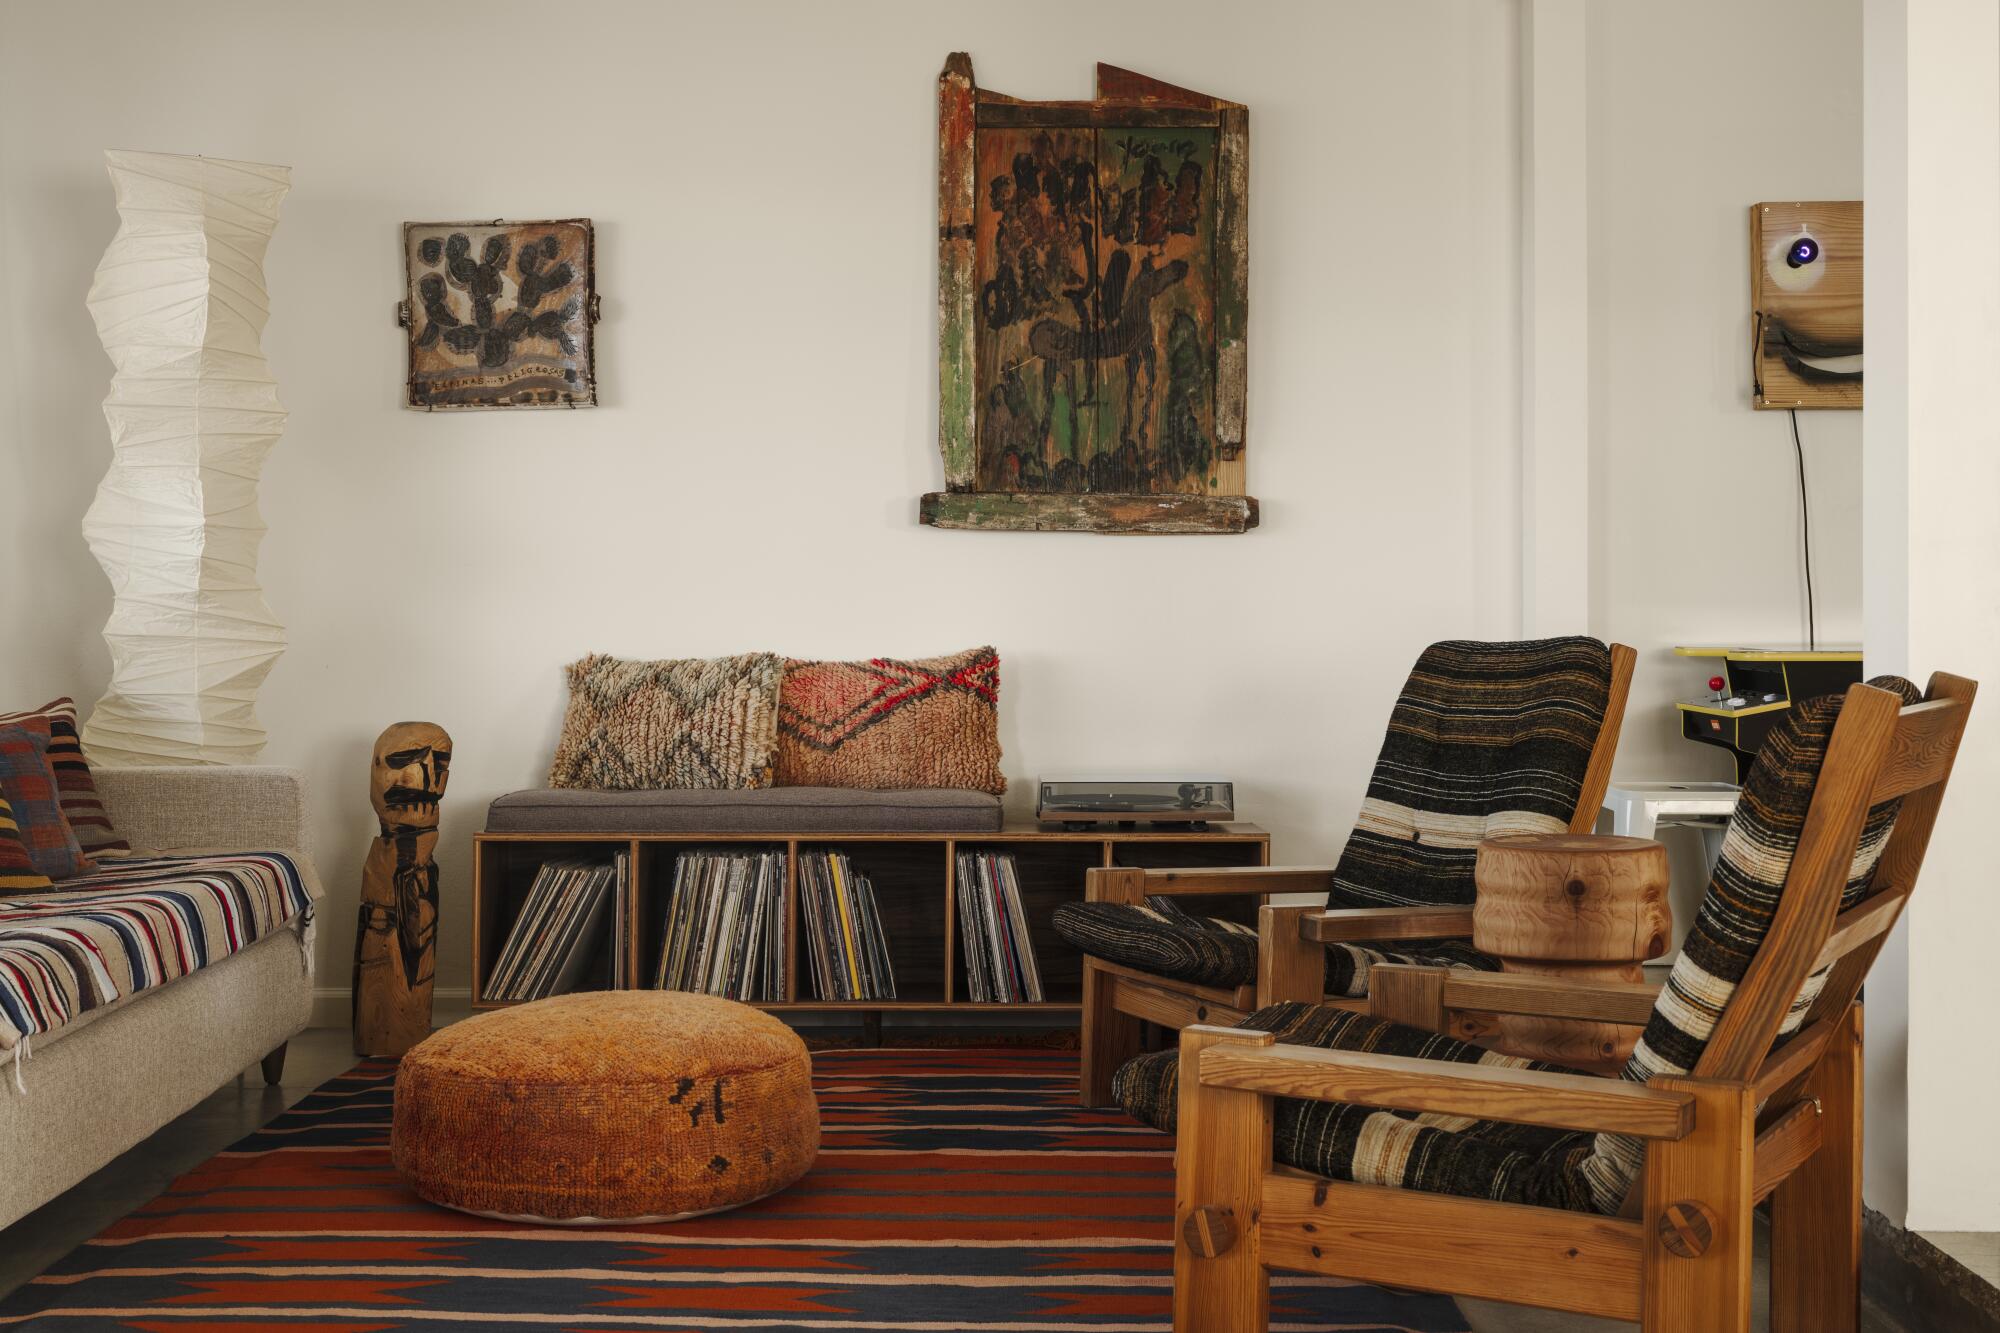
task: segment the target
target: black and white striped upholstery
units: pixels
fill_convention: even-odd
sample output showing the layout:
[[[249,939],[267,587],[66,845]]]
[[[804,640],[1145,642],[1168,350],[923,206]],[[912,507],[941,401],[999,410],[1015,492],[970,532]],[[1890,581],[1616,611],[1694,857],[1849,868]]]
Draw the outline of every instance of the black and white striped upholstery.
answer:
[[[1396,701],[1358,819],[1334,870],[1330,907],[1470,905],[1474,898],[1473,865],[1479,840],[1500,834],[1563,832],[1573,816],[1610,697],[1611,661],[1608,646],[1590,637],[1573,637],[1522,642],[1442,642],[1423,652]],[[1057,932],[1085,953],[1186,983],[1231,987],[1255,982],[1255,939],[1229,923],[1197,917],[1154,899],[1149,904],[1065,903],[1053,915]],[[1492,969],[1498,964],[1464,942],[1417,941],[1407,945],[1329,947],[1326,993],[1362,997],[1370,967],[1385,960]]]
[[[1388,1111],[1348,1104],[1279,1099],[1274,1110],[1274,1155],[1279,1162],[1328,1177],[1515,1203],[1617,1214],[1643,1162],[1643,1142],[1630,1136],[1550,1130],[1461,1117]],[[1840,696],[1824,696],[1793,706],[1759,751],[1725,836],[1721,856],[1683,949],[1622,1077],[1636,1081],[1692,1071],[1772,925],[1840,709]],[[1281,1043],[1491,1065],[1552,1069],[1413,1028],[1327,1007],[1292,1003],[1261,1009],[1238,1026],[1277,1033]],[[1113,1095],[1135,1118],[1171,1132],[1177,1111],[1178,1052],[1167,1050],[1129,1060],[1113,1078]],[[1900,804],[1891,801],[1869,812],[1840,901],[1843,911],[1865,897]],[[1781,1027],[1781,1037],[1796,1032],[1827,979],[1824,970],[1807,979]],[[1899,694],[1907,705],[1921,701],[1916,688],[1901,678],[1881,677],[1868,683]]]

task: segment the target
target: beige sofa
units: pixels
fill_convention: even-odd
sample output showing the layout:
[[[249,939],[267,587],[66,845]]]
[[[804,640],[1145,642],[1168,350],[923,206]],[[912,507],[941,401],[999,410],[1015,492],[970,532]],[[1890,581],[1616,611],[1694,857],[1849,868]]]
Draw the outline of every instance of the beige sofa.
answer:
[[[312,960],[301,922],[294,922],[231,956],[159,987],[97,1010],[36,1038],[21,1092],[0,1079],[0,1224],[11,1223],[86,1177],[261,1060],[275,1083],[285,1043],[308,1025],[312,1004]],[[296,770],[271,767],[94,769],[100,791],[118,828],[138,851],[269,850],[293,854],[315,904],[323,896],[310,863],[302,777]]]

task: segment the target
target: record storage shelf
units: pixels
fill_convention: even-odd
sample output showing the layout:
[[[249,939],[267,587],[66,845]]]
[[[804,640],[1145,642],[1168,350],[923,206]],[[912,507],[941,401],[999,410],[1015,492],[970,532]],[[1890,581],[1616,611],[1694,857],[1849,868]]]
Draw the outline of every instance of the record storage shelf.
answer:
[[[688,833],[684,834],[480,833],[474,839],[472,1007],[495,1010],[516,1002],[485,998],[485,982],[543,860],[585,857],[607,860],[623,849],[634,869],[626,923],[627,973],[634,988],[650,988],[659,962],[676,855],[683,851],[785,851],[785,1000],[755,1005],[778,1013],[1004,1012],[1055,1017],[1076,1015],[1081,999],[1082,956],[1052,931],[1049,918],[1058,903],[1083,899],[1086,870],[1099,866],[1192,867],[1269,865],[1269,833],[1251,823],[1216,824],[1201,832],[1123,825],[1076,831],[1029,823],[990,833]],[[801,853],[839,851],[873,883],[899,991],[897,1000],[826,1001],[814,998],[810,959],[800,951],[799,865]],[[971,1002],[957,919],[956,860],[961,851],[1012,853],[1044,985],[1045,1002]],[[1257,900],[1241,896],[1187,904],[1239,913]]]

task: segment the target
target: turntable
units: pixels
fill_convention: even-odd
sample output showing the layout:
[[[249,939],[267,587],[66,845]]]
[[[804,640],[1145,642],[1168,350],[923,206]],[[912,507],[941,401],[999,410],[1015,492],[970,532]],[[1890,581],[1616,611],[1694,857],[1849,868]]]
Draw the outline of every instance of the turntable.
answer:
[[[1211,823],[1234,820],[1233,782],[1211,779],[1160,779],[1068,778],[1041,780],[1038,791],[1037,818],[1044,823],[1059,823],[1071,831],[1086,830],[1094,824],[1112,822],[1130,826],[1142,821],[1158,826],[1176,826],[1192,831],[1206,831]]]

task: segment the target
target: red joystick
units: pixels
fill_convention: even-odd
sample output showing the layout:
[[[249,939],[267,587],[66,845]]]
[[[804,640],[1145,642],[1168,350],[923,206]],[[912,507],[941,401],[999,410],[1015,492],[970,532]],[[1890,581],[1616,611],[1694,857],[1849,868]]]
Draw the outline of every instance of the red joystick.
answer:
[[[1726,683],[1725,678],[1719,675],[1710,677],[1708,684],[1708,689],[1718,692],[1722,691]]]

